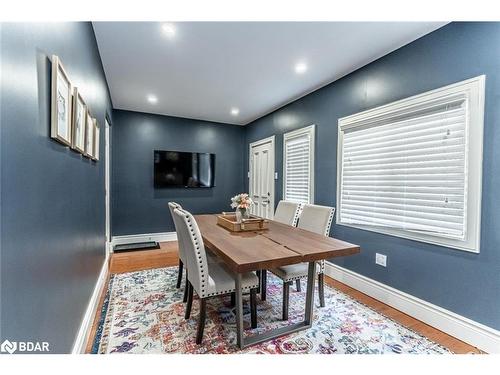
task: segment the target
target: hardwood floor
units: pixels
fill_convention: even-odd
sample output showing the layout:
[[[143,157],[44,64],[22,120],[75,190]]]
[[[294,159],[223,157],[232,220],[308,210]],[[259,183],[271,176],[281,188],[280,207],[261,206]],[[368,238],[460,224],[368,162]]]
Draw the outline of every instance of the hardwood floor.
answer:
[[[480,350],[426,324],[408,315],[362,293],[327,276],[326,275],[325,280],[327,284],[340,290],[366,305],[388,317],[411,329],[448,348],[452,351],[459,354],[468,353],[482,353]],[[178,265],[177,248],[177,242],[165,242],[160,244],[161,249],[136,251],[112,254],[109,266],[109,274],[129,272],[160,267],[174,266]],[[105,295],[105,291],[101,292],[99,307],[93,325],[86,352],[90,353],[98,324],[102,305]]]
[[[178,265],[177,242],[166,242],[160,243],[160,249],[138,251],[134,251],[118,253],[113,253],[110,260],[109,273],[121,273],[141,270]]]

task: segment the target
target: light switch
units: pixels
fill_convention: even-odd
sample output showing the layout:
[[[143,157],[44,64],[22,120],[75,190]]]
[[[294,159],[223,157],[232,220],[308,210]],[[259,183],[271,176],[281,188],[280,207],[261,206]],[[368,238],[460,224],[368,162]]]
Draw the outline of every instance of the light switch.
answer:
[[[375,258],[376,264],[383,266],[384,267],[388,266],[387,265],[387,256],[382,254],[376,253],[376,260]]]

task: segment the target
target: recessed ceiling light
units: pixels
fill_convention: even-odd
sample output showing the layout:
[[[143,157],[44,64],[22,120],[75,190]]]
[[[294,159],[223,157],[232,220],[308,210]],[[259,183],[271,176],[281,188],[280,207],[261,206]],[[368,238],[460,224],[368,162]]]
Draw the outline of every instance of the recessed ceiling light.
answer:
[[[237,108],[232,108],[231,111],[231,115],[236,116],[239,114],[239,109]]]
[[[174,25],[170,23],[165,23],[163,24],[162,25],[162,29],[163,33],[166,37],[170,38],[174,37],[176,33],[176,29]]]
[[[306,72],[307,70],[307,65],[306,63],[300,62],[295,65],[295,72],[298,74],[302,74]]]
[[[147,101],[152,104],[156,104],[158,100],[156,96],[151,94],[147,96]]]

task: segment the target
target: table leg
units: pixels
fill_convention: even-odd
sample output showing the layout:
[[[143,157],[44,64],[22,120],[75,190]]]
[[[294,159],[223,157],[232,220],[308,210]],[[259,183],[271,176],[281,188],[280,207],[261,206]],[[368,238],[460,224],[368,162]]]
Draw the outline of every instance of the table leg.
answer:
[[[257,334],[243,338],[243,320],[241,296],[241,288],[238,289],[238,285],[241,285],[241,274],[236,276],[236,313],[238,347],[241,349],[260,343],[274,339],[282,336],[310,328],[312,324],[314,304],[314,291],[316,272],[316,262],[310,262],[308,266],[308,273],[306,299],[304,320],[300,322],[274,329],[263,333]]]
[[[256,292],[259,294],[260,294],[261,286],[261,279],[262,281],[261,274],[261,270],[257,270],[256,273],[257,276],[259,281],[259,284]]]
[[[316,262],[309,262],[308,269],[307,287],[306,298],[305,317],[304,321],[306,325],[311,325],[313,316],[314,306],[314,292],[316,273]]]
[[[243,311],[242,294],[242,290],[241,286],[242,282],[242,274],[238,272],[235,276],[235,282],[236,304],[236,316],[237,340],[237,344],[240,349],[244,349],[243,334]]]
[[[260,293],[261,301],[266,301],[267,289],[267,270],[263,269],[265,270],[261,270],[261,281],[260,279],[261,285],[261,289]]]

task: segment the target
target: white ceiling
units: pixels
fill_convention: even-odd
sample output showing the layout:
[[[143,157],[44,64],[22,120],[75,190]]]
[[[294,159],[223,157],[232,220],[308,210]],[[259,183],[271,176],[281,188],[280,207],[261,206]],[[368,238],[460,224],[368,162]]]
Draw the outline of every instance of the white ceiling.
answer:
[[[418,38],[444,25],[443,22],[276,22],[209,22],[194,22],[172,23],[176,34],[169,37],[163,32],[162,23],[150,22],[93,22],[94,28],[112,99],[115,108],[242,125],[246,124],[320,87],[325,85]],[[306,63],[308,68],[304,74],[297,74],[293,68],[300,62]],[[148,103],[147,96],[152,94],[157,97],[157,104]],[[230,112],[233,107],[239,108],[239,116],[233,116]]]

